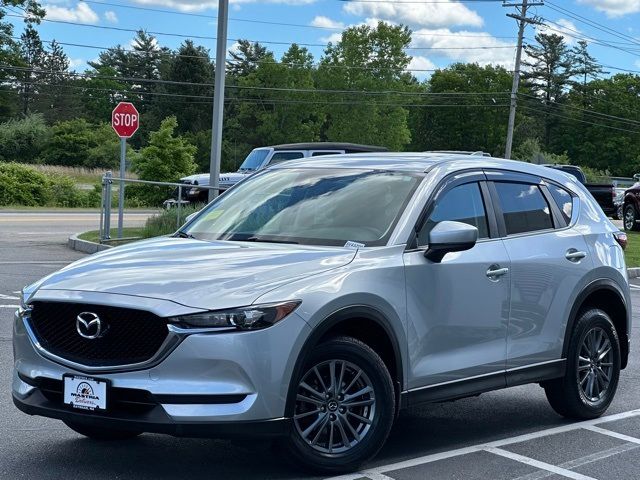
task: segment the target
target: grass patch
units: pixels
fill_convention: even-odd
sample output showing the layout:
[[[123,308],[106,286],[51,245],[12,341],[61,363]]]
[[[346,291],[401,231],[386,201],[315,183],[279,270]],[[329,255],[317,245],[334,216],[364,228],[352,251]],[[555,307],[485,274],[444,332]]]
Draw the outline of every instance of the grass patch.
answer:
[[[176,208],[165,210],[148,218],[144,227],[127,228],[123,228],[123,237],[138,237],[139,239],[157,237],[174,233],[178,228],[178,212]],[[198,211],[203,205],[198,205],[194,206],[186,206],[181,209],[181,224],[183,224],[187,216]],[[99,243],[99,230],[95,230],[83,233],[78,237],[83,240]],[[117,228],[111,228],[111,239],[117,238]],[[128,243],[136,240],[125,240],[121,242],[108,242],[114,245]]]
[[[63,175],[71,178],[78,184],[100,184],[104,175],[109,169],[103,168],[96,168],[74,167],[53,165],[29,164],[28,166],[42,173],[46,174]],[[127,178],[138,179],[137,175],[131,172],[127,172]],[[119,174],[117,169],[112,169],[115,178]]]
[[[627,231],[628,241],[627,247],[625,251],[625,255],[626,265],[628,268],[635,267],[640,267],[640,232]]]
[[[140,238],[144,236],[144,227],[129,227],[127,228],[123,228],[123,237],[140,237]],[[78,238],[83,240],[92,242],[99,243],[99,230],[95,230],[91,231],[85,232],[78,236]],[[110,232],[112,240],[117,238],[118,230],[117,228],[112,228]],[[112,243],[118,243],[116,242],[109,242]]]

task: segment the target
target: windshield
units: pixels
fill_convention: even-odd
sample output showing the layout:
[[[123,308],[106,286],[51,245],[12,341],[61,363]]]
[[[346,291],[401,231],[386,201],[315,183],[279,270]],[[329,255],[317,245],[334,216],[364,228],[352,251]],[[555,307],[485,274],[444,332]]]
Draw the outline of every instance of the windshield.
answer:
[[[206,240],[219,240],[294,243],[313,245],[344,246],[348,241],[368,246],[386,245],[394,227],[421,179],[421,175],[399,172],[375,171],[355,169],[300,169],[267,170],[246,180],[211,204],[184,232],[196,238]]]
[[[269,153],[269,150],[263,149],[253,149],[245,159],[239,169],[239,171],[253,171],[258,169],[262,164]]]

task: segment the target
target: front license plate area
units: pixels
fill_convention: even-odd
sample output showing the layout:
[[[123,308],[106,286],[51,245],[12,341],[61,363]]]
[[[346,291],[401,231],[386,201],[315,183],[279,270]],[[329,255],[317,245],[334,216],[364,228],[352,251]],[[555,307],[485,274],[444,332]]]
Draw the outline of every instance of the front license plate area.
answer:
[[[94,411],[99,411],[106,410],[107,406],[107,399],[108,381],[106,380],[74,375],[63,375],[64,387],[64,404],[68,405],[75,409]]]

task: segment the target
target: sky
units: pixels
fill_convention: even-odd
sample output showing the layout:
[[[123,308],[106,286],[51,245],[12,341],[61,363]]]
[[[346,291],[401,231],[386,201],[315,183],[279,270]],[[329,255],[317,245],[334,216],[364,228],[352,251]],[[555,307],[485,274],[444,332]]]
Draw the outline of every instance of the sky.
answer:
[[[504,7],[502,0],[402,0],[392,1],[370,0],[230,0],[228,48],[233,48],[236,39],[243,38],[262,42],[279,57],[291,42],[306,44],[317,60],[321,57],[326,42],[339,40],[343,28],[364,23],[373,24],[380,20],[409,26],[413,32],[412,48],[407,51],[413,58],[409,69],[420,79],[428,78],[432,71],[460,61],[502,65],[513,69],[517,30],[516,21],[505,15],[516,11],[513,7]],[[188,37],[215,52],[217,0],[41,0],[48,14],[38,29],[43,40],[56,40],[62,43],[74,70],[81,71],[88,69],[87,62],[97,58],[100,50],[119,44],[129,47],[137,29],[155,32],[160,45],[175,48]],[[545,25],[526,27],[525,42],[532,42],[537,30],[563,34],[571,47],[581,38],[589,40],[591,53],[613,74],[629,70],[640,73],[640,0],[553,0],[530,9],[530,15],[537,15]],[[22,19],[14,17],[17,36],[23,28]],[[507,3],[521,3],[516,0]]]

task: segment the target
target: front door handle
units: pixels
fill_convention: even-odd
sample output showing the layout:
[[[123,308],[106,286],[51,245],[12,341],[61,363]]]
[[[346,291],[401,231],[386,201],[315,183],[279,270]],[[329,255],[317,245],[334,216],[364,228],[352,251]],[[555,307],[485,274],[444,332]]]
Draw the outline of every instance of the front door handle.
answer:
[[[565,258],[570,261],[576,263],[580,261],[586,257],[588,253],[581,251],[579,251],[575,249],[571,249],[566,252]]]
[[[490,279],[495,281],[496,280],[500,277],[504,276],[504,275],[508,274],[509,270],[508,268],[502,268],[498,265],[493,265],[486,271],[486,276]]]

